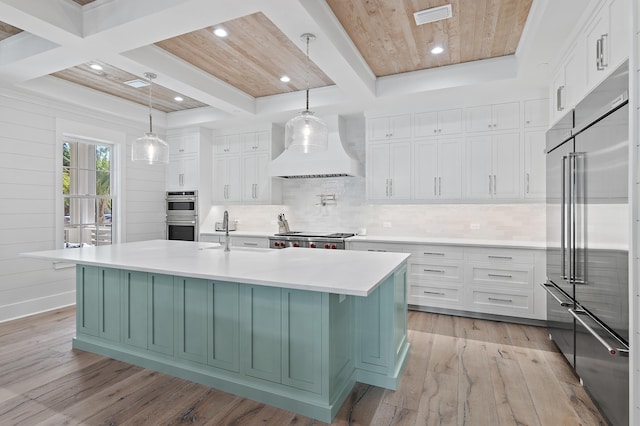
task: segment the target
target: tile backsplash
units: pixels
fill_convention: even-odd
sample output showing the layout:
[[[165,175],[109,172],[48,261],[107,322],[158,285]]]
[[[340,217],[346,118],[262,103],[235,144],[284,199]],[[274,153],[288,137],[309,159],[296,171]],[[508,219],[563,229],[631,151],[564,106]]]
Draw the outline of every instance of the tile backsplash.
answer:
[[[390,205],[368,204],[365,199],[365,179],[357,177],[288,180],[283,183],[283,205],[239,206],[213,206],[202,226],[202,232],[213,230],[216,221],[220,221],[225,207],[229,210],[231,220],[238,220],[238,231],[278,232],[277,217],[278,213],[285,213],[292,230],[348,232],[360,233],[364,229],[368,235],[393,236],[417,236],[443,238],[463,238],[545,242],[545,204],[456,204],[436,205],[432,204]],[[328,201],[322,206],[320,194],[335,195],[336,201]]]

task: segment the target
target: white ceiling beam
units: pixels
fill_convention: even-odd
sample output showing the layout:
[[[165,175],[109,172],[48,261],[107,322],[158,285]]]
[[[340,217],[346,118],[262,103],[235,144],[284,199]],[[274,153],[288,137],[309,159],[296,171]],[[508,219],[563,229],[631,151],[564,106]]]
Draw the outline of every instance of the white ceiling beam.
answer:
[[[60,46],[50,41],[24,31],[6,39],[0,41],[0,67],[50,50]]]
[[[78,4],[65,0],[0,0],[0,15],[2,21],[57,44],[65,44],[81,39],[83,32],[82,8]]]
[[[121,55],[145,67],[147,71],[152,70],[158,73],[158,83],[166,87],[198,100],[211,106],[228,112],[256,114],[255,99],[251,96],[172,55],[159,47],[152,45],[132,50]],[[130,68],[127,64],[117,61],[111,62],[118,62],[117,66],[123,66]]]
[[[482,83],[498,80],[513,79],[517,77],[517,62],[514,55],[471,62],[412,72],[377,78],[377,94],[379,98],[404,95]]]

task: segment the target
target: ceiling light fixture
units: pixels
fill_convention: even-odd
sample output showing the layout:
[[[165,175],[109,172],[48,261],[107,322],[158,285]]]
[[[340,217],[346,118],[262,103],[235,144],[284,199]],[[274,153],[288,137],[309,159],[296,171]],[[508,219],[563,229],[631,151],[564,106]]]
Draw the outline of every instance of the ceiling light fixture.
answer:
[[[180,96],[175,96],[174,99],[177,102],[182,102],[184,99]]]
[[[167,143],[161,139],[153,132],[152,123],[152,80],[158,76],[153,73],[147,72],[143,75],[149,80],[149,132],[146,132],[143,137],[137,138],[132,145],[132,161],[137,162],[144,162],[148,164],[154,164],[159,163],[168,164],[169,160],[169,147]]]
[[[286,76],[288,75],[282,75],[284,76],[280,77],[280,81],[285,83],[290,82],[290,77]]]
[[[432,54],[436,54],[436,55],[441,53],[445,50],[440,46],[437,46],[433,48],[432,47],[431,52]]]
[[[309,77],[308,79],[310,65],[309,54],[309,45],[310,41],[315,40],[315,35],[309,33],[301,34],[301,39],[306,41],[307,72],[306,85],[306,109],[296,116],[288,121],[285,126],[285,148],[289,149],[302,151],[304,153],[308,153],[312,151],[326,151],[328,146],[328,132],[327,125],[321,120],[313,115],[314,113],[309,110]]]
[[[92,63],[91,65],[90,63],[90,68],[97,71],[103,70],[103,67],[100,65],[96,63]]]
[[[223,38],[228,36],[228,32],[223,28],[222,27],[218,27],[214,29],[213,32],[216,36]]]

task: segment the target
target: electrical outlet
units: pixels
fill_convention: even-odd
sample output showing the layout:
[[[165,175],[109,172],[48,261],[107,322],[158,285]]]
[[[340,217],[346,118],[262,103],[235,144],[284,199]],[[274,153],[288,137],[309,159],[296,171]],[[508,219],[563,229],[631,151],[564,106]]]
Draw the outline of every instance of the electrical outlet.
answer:
[[[470,225],[470,229],[473,230],[479,230],[480,228],[480,224],[475,223],[471,223]]]
[[[391,222],[383,222],[383,224],[382,224],[384,228],[391,228],[392,226]]]

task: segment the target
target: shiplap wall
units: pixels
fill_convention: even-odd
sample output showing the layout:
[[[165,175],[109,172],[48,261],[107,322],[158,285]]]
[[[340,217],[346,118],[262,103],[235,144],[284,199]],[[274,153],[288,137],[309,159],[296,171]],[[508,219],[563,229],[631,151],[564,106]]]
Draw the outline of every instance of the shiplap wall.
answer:
[[[118,131],[125,135],[127,147],[120,147],[124,163],[122,167],[121,199],[125,220],[120,228],[121,242],[163,238],[165,230],[164,203],[165,167],[133,164],[125,153],[129,151],[131,141],[142,134],[145,126],[128,123],[90,111],[84,113],[74,107],[9,92],[0,92],[0,321],[11,319],[75,303],[75,281],[73,268],[54,269],[52,262],[28,259],[20,256],[22,252],[56,249],[56,193],[60,190],[56,182],[57,163],[56,152],[60,145],[56,135],[56,122],[61,119],[81,123],[87,126]]]

